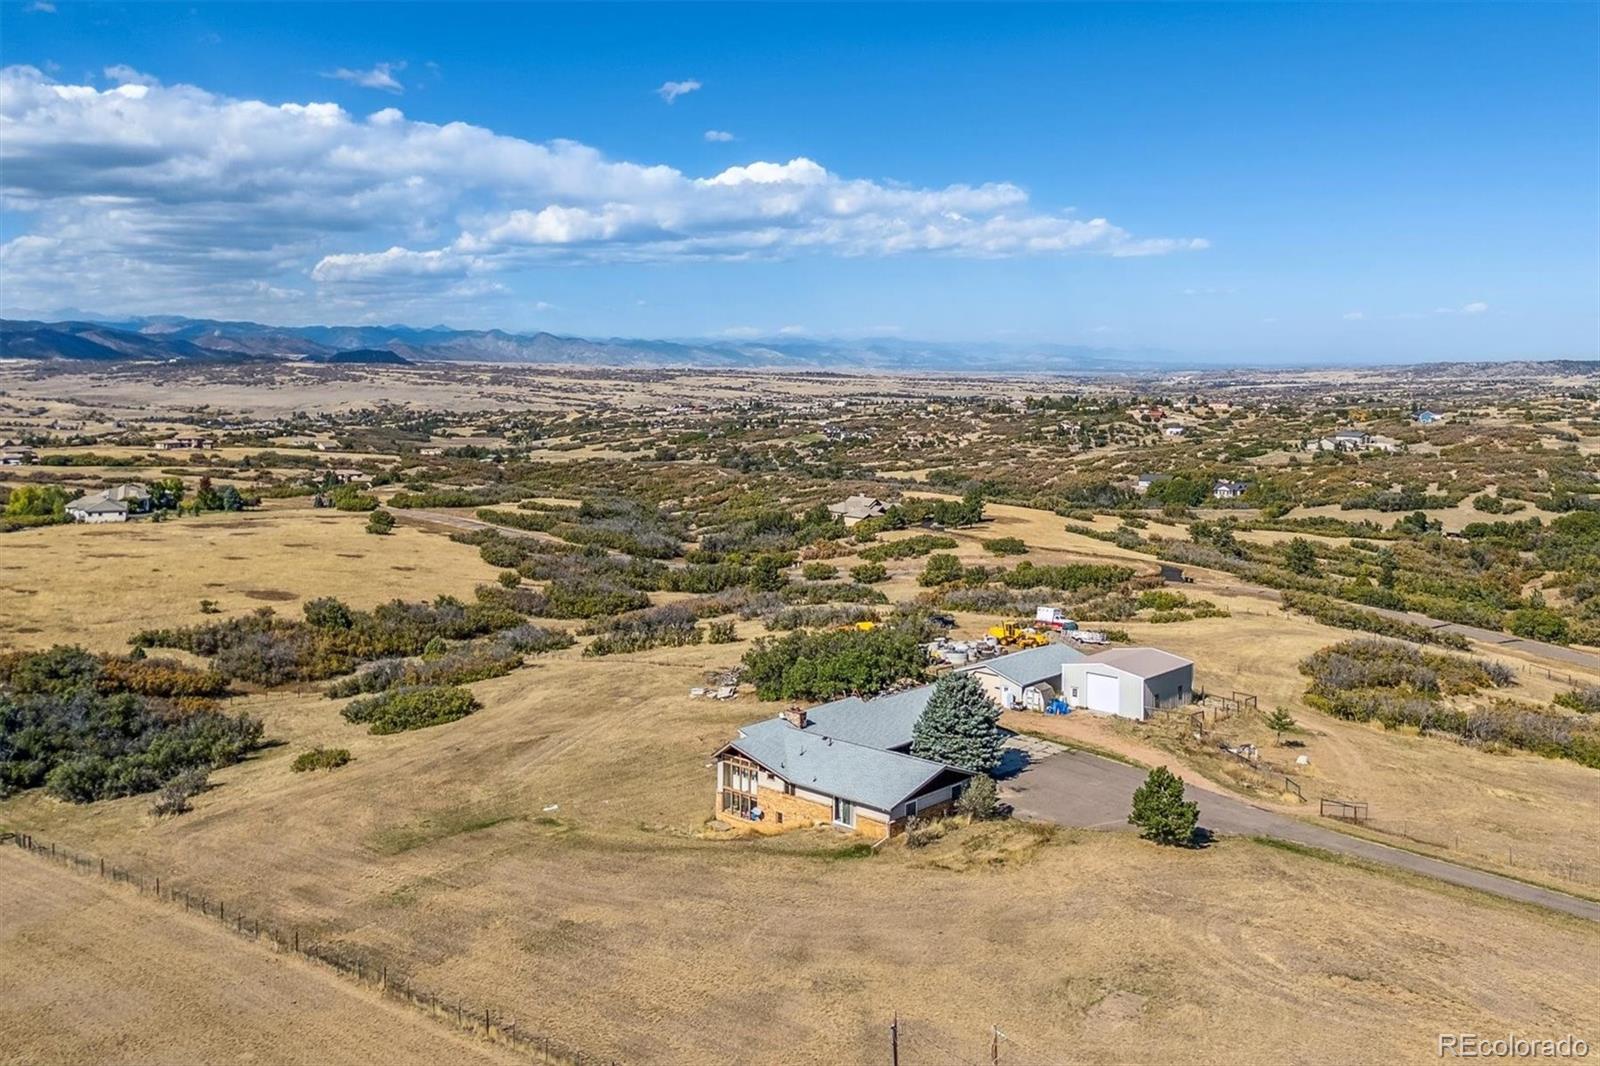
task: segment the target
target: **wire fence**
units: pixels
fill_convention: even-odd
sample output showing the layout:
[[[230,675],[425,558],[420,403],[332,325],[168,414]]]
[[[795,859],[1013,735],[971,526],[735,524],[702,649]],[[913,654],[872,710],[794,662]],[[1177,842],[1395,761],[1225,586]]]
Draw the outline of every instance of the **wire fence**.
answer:
[[[437,1021],[528,1056],[529,1060],[557,1066],[616,1066],[616,1061],[585,1054],[581,1049],[519,1024],[513,1016],[449,998],[420,987],[386,963],[353,952],[346,946],[324,944],[294,928],[285,929],[247,914],[242,908],[204,894],[175,886],[170,879],[134,874],[100,858],[78,853],[23,833],[0,833],[0,845],[9,842],[34,856],[63,865],[79,873],[131,887],[143,894],[215,921],[238,936],[314,962],[390,1000],[401,1002]]]

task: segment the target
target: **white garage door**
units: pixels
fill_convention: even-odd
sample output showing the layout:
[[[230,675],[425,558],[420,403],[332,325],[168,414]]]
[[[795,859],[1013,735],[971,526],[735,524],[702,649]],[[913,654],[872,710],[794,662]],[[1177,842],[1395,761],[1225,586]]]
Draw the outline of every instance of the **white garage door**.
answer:
[[[1085,675],[1087,705],[1090,710],[1115,714],[1119,709],[1119,683],[1116,677],[1090,673]]]

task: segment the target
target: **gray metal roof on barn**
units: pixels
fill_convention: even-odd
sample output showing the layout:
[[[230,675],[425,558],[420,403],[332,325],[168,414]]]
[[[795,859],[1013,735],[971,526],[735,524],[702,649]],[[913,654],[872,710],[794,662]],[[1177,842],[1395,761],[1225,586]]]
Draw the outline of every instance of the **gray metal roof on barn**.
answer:
[[[1059,682],[1062,667],[1067,663],[1080,661],[1086,658],[1084,653],[1068,645],[1052,643],[1048,645],[1028,649],[963,667],[966,672],[989,670],[1003,678],[1025,688],[1046,681]]]
[[[809,729],[800,730],[779,717],[744,726],[739,737],[727,745],[794,785],[884,811],[922,793],[932,781],[946,773],[967,774],[937,762],[841,740]]]
[[[1129,647],[1106,650],[1086,659],[1088,663],[1109,665],[1145,679],[1156,677],[1184,668],[1192,668],[1194,662],[1160,649],[1144,647]]]

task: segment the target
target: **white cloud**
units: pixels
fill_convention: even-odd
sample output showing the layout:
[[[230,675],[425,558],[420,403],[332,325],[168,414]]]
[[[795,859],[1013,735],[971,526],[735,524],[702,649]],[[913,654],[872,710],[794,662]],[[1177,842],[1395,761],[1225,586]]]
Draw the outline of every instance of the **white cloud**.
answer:
[[[1434,309],[1434,314],[1447,315],[1459,314],[1471,316],[1483,314],[1489,310],[1489,305],[1482,301],[1471,301],[1459,307],[1440,306]]]
[[[105,78],[119,85],[138,85],[152,87],[160,84],[158,79],[143,73],[128,65],[122,64],[117,64],[105,67],[103,73]]]
[[[55,4],[49,0],[34,0],[34,2],[28,5],[26,11],[37,13],[55,13],[57,9]]]
[[[73,303],[109,310],[210,310],[247,314],[253,284],[264,281],[314,302],[352,298],[411,314],[416,300],[439,297],[447,286],[548,262],[610,263],[777,258],[811,254],[864,257],[922,254],[985,258],[1067,254],[1154,255],[1207,247],[1201,238],[1137,237],[1107,220],[1036,208],[1023,188],[1008,182],[927,187],[843,177],[812,160],[753,161],[698,178],[667,166],[619,161],[574,141],[531,142],[458,121],[442,125],[411,120],[392,106],[360,118],[329,102],[282,103],[232,99],[189,85],[164,86],[119,66],[114,89],[58,83],[33,67],[0,68],[0,128],[5,130],[6,165],[0,173],[0,202],[23,222],[20,235],[0,247],[10,303],[50,307]]]
[[[688,79],[681,81],[666,81],[655,91],[666,103],[671,104],[679,97],[700,90],[703,86],[698,80]]]
[[[705,141],[717,143],[726,143],[736,140],[735,135],[727,131],[713,129],[709,129],[705,131],[703,136]]]
[[[1365,319],[1365,312],[1357,310],[1348,312],[1342,316],[1344,320],[1353,321],[1357,321]]]
[[[386,91],[398,94],[403,92],[404,88],[395,75],[405,69],[406,64],[403,60],[399,62],[381,62],[366,70],[341,68],[323,74],[324,77],[348,82],[362,87]]]

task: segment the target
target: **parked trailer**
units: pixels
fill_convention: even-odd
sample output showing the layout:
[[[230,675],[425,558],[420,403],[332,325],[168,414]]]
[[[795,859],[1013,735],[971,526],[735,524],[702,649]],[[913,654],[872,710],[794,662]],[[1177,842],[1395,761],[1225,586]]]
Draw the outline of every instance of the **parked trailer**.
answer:
[[[1109,639],[1103,631],[1095,631],[1077,630],[1071,634],[1072,638],[1079,643],[1097,645],[1103,645],[1109,643]]]

